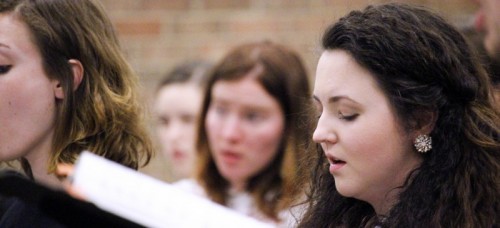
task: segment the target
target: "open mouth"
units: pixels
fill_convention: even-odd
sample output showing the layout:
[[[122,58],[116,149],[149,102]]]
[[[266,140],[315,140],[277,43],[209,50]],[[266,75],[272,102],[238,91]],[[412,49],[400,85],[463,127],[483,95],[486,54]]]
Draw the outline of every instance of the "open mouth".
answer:
[[[224,151],[222,154],[222,158],[225,163],[228,164],[234,164],[238,162],[241,158],[241,156],[240,154],[228,151]]]
[[[342,160],[335,158],[337,157],[329,156],[327,154],[327,158],[330,164],[345,164],[346,162]]]
[[[332,161],[331,160],[331,164],[345,164],[345,161],[340,160],[336,159]]]
[[[346,162],[335,157],[326,155],[330,164],[329,169],[330,173],[334,173],[343,167],[346,163]]]

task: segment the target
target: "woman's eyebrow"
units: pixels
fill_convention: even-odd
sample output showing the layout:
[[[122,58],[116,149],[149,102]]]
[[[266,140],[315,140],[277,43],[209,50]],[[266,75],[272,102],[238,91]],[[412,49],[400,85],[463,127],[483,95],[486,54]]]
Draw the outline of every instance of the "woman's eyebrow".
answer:
[[[342,100],[344,100],[342,99],[348,100],[354,103],[358,104],[360,103],[356,101],[350,97],[345,95],[337,95],[339,96],[334,96],[329,98],[328,101],[328,103],[337,103]]]
[[[337,95],[339,96],[334,96],[329,98],[328,101],[328,103],[336,103],[343,99],[344,99],[348,100],[357,104],[359,104],[360,103],[356,101],[350,97],[345,95]],[[314,96],[313,94],[312,99],[317,101],[319,102],[320,100],[315,94]]]

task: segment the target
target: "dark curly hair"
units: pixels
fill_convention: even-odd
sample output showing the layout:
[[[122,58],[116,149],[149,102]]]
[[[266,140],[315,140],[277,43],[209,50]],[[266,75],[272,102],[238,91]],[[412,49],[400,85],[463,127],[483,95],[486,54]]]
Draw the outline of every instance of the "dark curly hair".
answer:
[[[500,171],[500,145],[499,140],[500,118],[498,107],[494,106],[491,84],[486,73],[460,33],[452,26],[436,14],[424,8],[402,4],[392,3],[368,7],[362,11],[353,11],[328,28],[323,36],[322,45],[325,50],[343,50],[350,54],[361,66],[369,70],[389,100],[404,128],[410,131],[422,121],[421,112],[430,112],[437,114],[435,126],[430,135],[433,139],[433,149],[424,155],[422,164],[410,174],[401,188],[398,201],[383,220],[379,219],[370,204],[356,199],[340,196],[335,187],[335,181],[329,173],[321,147],[311,161],[313,167],[311,187],[308,198],[309,207],[299,227],[364,227],[378,224],[384,227],[499,227]]]

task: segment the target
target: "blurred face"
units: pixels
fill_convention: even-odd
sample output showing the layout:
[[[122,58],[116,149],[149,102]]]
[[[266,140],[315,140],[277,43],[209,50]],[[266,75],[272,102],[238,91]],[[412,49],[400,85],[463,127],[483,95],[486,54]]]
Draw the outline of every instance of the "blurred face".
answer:
[[[26,26],[9,14],[0,14],[0,160],[3,161],[23,157],[33,161],[47,158],[50,151],[56,115],[56,101],[54,89],[58,83],[55,81],[49,80],[42,67],[42,60],[39,52],[30,39],[30,34]]]
[[[376,83],[371,73],[357,64],[351,56],[342,50],[324,51],[318,63],[314,91],[314,99],[320,113],[319,121],[313,135],[313,140],[321,145],[330,164],[329,170],[335,180],[335,184],[339,193],[347,197],[353,197],[370,203],[376,210],[383,205],[388,192],[394,188],[402,185],[408,173],[420,163],[421,157],[412,149],[412,141],[402,129],[386,97]]]
[[[480,8],[477,13],[476,24],[478,30],[485,32],[485,37],[484,44],[486,49],[491,56],[495,58],[500,60],[500,0],[475,0],[480,4]]]
[[[174,83],[163,87],[158,92],[154,107],[157,120],[158,121],[156,131],[160,142],[162,153],[168,160],[171,164],[172,172],[176,179],[189,177],[193,169],[195,160],[196,121],[199,115],[202,98],[201,90],[198,86],[187,83]]]
[[[247,180],[257,174],[270,164],[276,156],[284,130],[284,115],[277,100],[267,93],[261,85],[252,76],[248,76],[236,81],[219,81],[214,84],[211,95],[212,100],[208,110],[205,123],[210,147],[215,163],[221,175],[229,181],[233,188],[244,190]]]

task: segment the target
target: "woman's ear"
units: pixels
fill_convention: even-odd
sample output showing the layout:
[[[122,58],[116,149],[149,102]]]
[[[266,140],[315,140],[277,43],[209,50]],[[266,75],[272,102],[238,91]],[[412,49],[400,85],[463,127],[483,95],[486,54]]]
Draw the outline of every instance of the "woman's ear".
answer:
[[[74,91],[78,88],[82,81],[83,80],[84,70],[83,66],[79,60],[73,59],[71,59],[68,61],[72,69],[73,75],[73,91]]]
[[[415,130],[416,136],[421,135],[427,135],[431,133],[435,126],[438,116],[438,112],[433,110],[423,110],[418,114],[417,120],[417,124],[415,128]]]
[[[83,79],[84,70],[83,66],[79,60],[73,59],[69,59],[68,62],[71,68],[73,75],[73,83],[72,90],[74,91],[78,88],[81,83]],[[63,88],[60,82],[61,81],[56,80],[54,85],[55,93],[56,98],[60,99],[64,99],[65,96]]]

